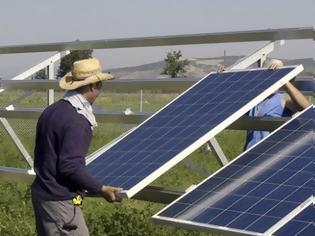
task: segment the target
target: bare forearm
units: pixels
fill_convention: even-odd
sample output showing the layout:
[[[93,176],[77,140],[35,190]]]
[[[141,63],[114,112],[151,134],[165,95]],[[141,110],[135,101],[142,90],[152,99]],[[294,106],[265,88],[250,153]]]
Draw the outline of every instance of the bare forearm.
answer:
[[[285,91],[287,92],[290,97],[293,104],[298,110],[302,110],[309,106],[310,104],[310,103],[307,99],[292,83],[288,82],[284,87]]]

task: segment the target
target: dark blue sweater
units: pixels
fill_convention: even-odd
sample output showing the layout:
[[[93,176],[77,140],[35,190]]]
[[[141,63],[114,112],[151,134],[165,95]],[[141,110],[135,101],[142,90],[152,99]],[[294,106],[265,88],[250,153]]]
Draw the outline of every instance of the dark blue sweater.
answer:
[[[100,192],[101,184],[88,173],[85,164],[85,158],[92,136],[92,132],[91,127],[87,119],[82,115],[76,112],[75,108],[68,102],[64,100],[60,100],[45,109],[38,120],[36,134],[36,142],[34,156],[34,169],[36,173],[36,178],[32,185],[32,192],[44,200],[49,201],[68,200],[73,198],[76,194],[86,190],[92,193]]]

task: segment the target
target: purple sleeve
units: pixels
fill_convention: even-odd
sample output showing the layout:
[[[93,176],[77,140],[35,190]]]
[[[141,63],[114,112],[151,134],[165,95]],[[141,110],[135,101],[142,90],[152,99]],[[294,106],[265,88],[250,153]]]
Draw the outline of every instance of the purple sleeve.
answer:
[[[85,190],[92,193],[97,193],[100,191],[102,184],[95,179],[87,170],[85,163],[85,159],[92,136],[92,132],[90,127],[87,122],[82,123],[78,122],[76,123],[72,123],[67,126],[64,131],[63,140],[61,140],[59,162],[58,160],[57,167],[59,172],[66,181],[69,182],[78,188],[78,189]]]

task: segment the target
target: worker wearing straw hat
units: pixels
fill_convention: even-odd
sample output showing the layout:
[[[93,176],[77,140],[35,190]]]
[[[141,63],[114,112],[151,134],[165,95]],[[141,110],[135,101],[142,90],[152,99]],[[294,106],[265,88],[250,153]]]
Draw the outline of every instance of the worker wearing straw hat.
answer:
[[[59,84],[61,88],[67,91],[63,98],[45,109],[39,118],[36,130],[36,141],[34,155],[34,169],[36,173],[36,177],[31,187],[33,205],[35,214],[37,235],[89,235],[88,229],[85,223],[80,207],[85,192],[100,195],[110,202],[120,201],[118,194],[122,189],[104,185],[90,175],[85,165],[85,158],[92,136],[93,127],[97,126],[93,110],[91,106],[99,94],[101,90],[103,80],[109,80],[113,78],[110,74],[102,72],[100,63],[96,58],[92,58],[74,62],[72,71],[59,80]]]

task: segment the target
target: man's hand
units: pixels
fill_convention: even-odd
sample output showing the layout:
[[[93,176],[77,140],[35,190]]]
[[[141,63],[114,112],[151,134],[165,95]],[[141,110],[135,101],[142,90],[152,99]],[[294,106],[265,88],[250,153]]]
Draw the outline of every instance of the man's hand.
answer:
[[[283,62],[281,60],[273,59],[270,61],[269,67],[268,65],[268,69],[274,70],[278,69],[283,66]]]
[[[101,189],[100,193],[103,198],[109,202],[120,202],[121,200],[121,199],[118,195],[118,193],[122,191],[124,189],[120,188],[119,188],[108,186],[103,185]]]
[[[226,65],[222,64],[218,64],[217,68],[217,72],[220,73],[226,71],[227,69]]]

